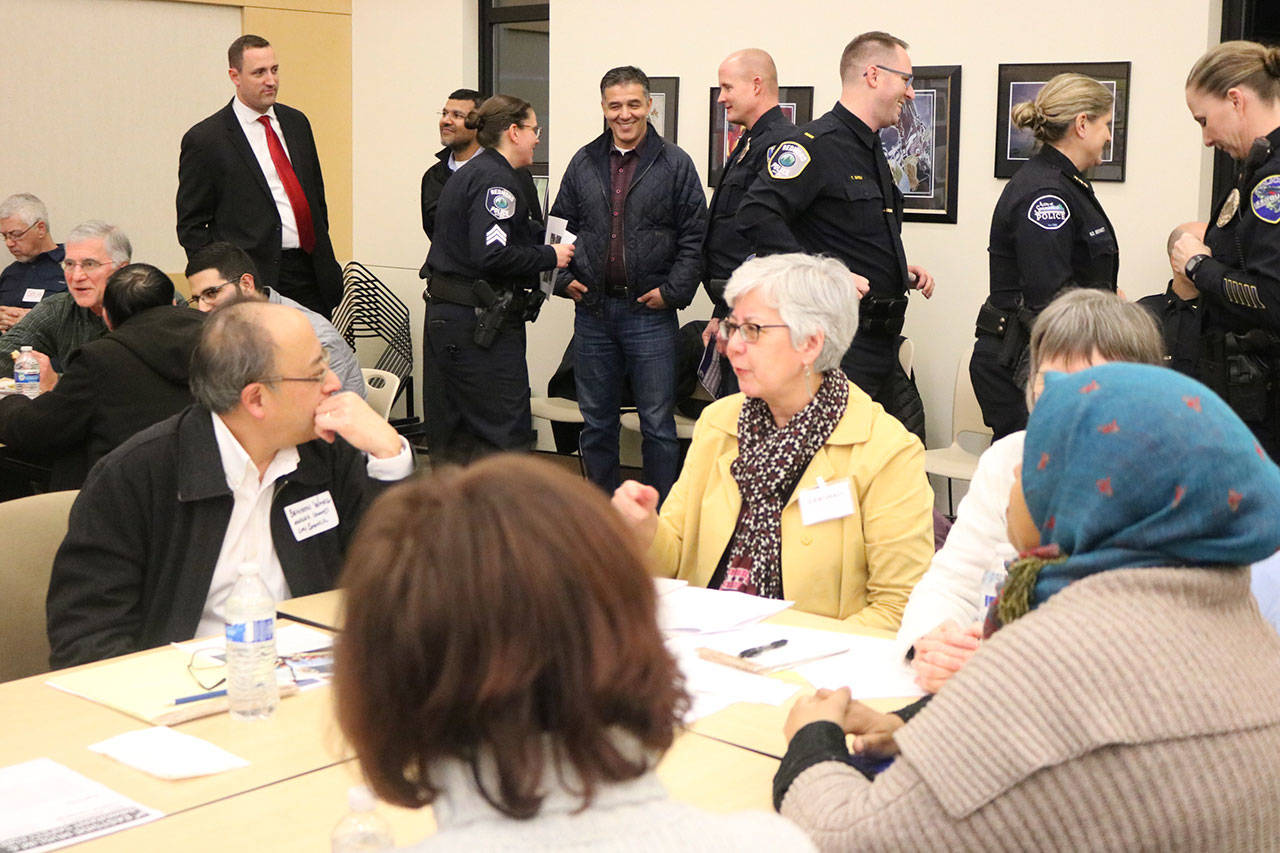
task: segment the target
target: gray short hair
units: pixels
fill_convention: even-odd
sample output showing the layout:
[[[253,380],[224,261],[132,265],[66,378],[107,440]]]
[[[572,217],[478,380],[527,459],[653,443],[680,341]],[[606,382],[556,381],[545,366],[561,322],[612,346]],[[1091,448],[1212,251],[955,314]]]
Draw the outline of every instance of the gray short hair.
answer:
[[[275,363],[275,345],[272,335],[260,317],[265,302],[247,301],[236,303],[214,312],[205,323],[192,356],[189,378],[191,392],[197,402],[214,413],[223,414],[239,406],[241,392],[247,385],[272,375]]]
[[[47,230],[49,226],[49,217],[46,205],[37,197],[28,193],[18,193],[10,196],[0,203],[0,219],[17,218],[26,226],[32,226],[39,222],[44,222]]]
[[[1049,359],[1091,361],[1096,354],[1110,361],[1163,365],[1165,352],[1163,337],[1150,312],[1110,291],[1096,289],[1070,288],[1063,291],[1039,314],[1030,332],[1029,375],[1026,392],[1029,409],[1033,405],[1032,394],[1040,364]]]
[[[70,244],[92,239],[101,239],[108,254],[119,266],[131,262],[132,247],[128,238],[120,228],[100,220],[89,220],[73,228],[66,238],[65,243]]]
[[[741,295],[758,289],[765,303],[776,309],[784,323],[789,327],[793,347],[798,348],[811,336],[821,331],[825,337],[822,349],[814,363],[814,371],[824,372],[837,367],[851,342],[857,327],[859,298],[853,274],[837,259],[824,256],[793,253],[754,258],[735,269],[726,286],[725,299],[731,307]]]

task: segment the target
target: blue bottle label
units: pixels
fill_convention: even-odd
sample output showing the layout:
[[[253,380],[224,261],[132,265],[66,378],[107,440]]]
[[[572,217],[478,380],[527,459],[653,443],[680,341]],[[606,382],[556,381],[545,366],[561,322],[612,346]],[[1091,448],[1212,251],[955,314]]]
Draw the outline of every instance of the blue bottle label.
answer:
[[[273,639],[274,633],[274,618],[267,618],[245,623],[227,623],[225,631],[226,642],[251,643],[267,641]]]

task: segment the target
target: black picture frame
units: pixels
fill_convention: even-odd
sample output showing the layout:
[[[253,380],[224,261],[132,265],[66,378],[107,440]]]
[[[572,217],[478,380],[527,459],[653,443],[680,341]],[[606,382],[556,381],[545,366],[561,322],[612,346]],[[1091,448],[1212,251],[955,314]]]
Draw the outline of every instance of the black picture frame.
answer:
[[[1020,166],[1040,148],[1029,130],[1015,128],[1009,119],[1014,104],[1033,99],[1043,84],[1058,73],[1077,72],[1092,77],[1112,89],[1115,96],[1112,121],[1112,141],[1104,152],[1104,163],[1085,171],[1085,177],[1094,181],[1124,182],[1125,178],[1131,61],[1106,62],[1009,64],[999,64],[996,127],[995,164],[994,175],[998,178],[1010,178]]]
[[[673,144],[677,144],[679,92],[679,77],[649,77],[652,106],[648,119],[659,135]],[[607,120],[603,120],[604,130],[609,131]]]
[[[743,131],[742,126],[728,123],[725,107],[718,102],[721,87],[713,86],[710,90],[709,112],[710,122],[707,181],[710,187],[718,186],[729,156]],[[797,126],[812,121],[814,86],[789,86],[779,88],[779,105],[787,117]]]
[[[961,65],[914,66],[915,100],[905,102],[897,124],[879,130],[880,136],[893,176],[904,196],[904,220],[916,222],[938,222],[952,224],[957,223],[961,87]]]

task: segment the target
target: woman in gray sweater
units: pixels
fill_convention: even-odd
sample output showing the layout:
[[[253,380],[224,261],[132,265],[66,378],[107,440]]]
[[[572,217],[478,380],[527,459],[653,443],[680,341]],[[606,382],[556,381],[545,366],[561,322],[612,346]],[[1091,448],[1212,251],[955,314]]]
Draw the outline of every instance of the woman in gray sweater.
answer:
[[[341,584],[346,590],[343,630],[335,647],[335,689],[339,722],[374,793],[387,802],[411,808],[433,803],[438,832],[413,850],[549,850],[570,847],[605,851],[813,850],[802,831],[767,811],[717,816],[669,799],[652,768],[672,742],[689,701],[656,623],[656,590],[629,529],[597,488],[547,463],[508,454],[389,489],[369,510],[348,556]]]
[[[824,691],[798,703],[787,723],[792,742],[775,780],[775,802],[824,849],[1276,850],[1280,840],[1280,637],[1263,619],[1249,590],[1249,564],[1280,549],[1280,473],[1243,424],[1209,389],[1171,370],[1143,365],[1110,364],[1069,375],[1051,375],[1032,415],[1008,513],[1011,540],[1021,553],[987,619],[986,640],[974,658],[906,725],[849,701],[848,690]],[[855,747],[897,755],[891,767],[876,777],[865,758],[845,750],[845,733],[856,733]]]

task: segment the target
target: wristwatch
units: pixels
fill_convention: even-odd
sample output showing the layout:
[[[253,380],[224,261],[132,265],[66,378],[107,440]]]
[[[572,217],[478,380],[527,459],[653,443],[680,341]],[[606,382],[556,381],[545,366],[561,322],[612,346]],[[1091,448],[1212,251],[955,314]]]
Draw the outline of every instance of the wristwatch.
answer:
[[[1187,262],[1184,269],[1184,273],[1188,279],[1194,280],[1195,273],[1199,267],[1205,260],[1210,258],[1212,255],[1201,253],[1190,258]]]

